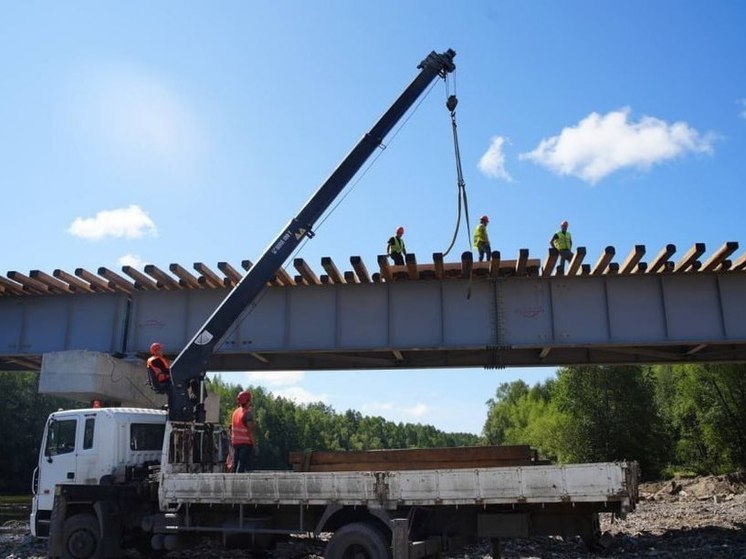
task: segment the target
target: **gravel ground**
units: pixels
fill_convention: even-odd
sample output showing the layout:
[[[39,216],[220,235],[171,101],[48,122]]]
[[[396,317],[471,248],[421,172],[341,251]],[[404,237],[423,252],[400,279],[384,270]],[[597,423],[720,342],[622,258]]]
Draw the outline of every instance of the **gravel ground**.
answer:
[[[622,557],[629,558],[746,558],[746,474],[725,476],[708,477],[641,485],[641,501],[635,511],[622,520],[602,514],[601,525],[603,534],[599,551],[588,552],[579,540],[571,541],[545,537],[522,540],[504,540],[503,545],[503,556],[510,559],[549,558],[557,559]],[[8,559],[46,559],[45,544],[33,540],[29,534],[27,522],[11,521],[0,527],[0,557]],[[205,544],[193,550],[169,553],[166,557],[174,559],[194,559],[203,557],[251,559],[252,554],[242,551],[227,551],[210,544]],[[270,559],[320,559],[323,547],[319,544],[284,545],[271,554]],[[486,559],[491,557],[487,543],[460,552],[445,555],[445,559]],[[140,556],[133,552],[130,557],[134,559]]]

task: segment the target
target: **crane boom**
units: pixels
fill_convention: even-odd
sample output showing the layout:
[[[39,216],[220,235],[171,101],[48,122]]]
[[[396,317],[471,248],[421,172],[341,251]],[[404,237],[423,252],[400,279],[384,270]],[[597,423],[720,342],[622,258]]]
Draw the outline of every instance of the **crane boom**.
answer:
[[[189,393],[189,385],[197,382],[202,383],[210,357],[230,331],[233,324],[242,317],[265,288],[267,283],[297,247],[304,237],[312,237],[315,223],[383,141],[386,136],[437,76],[444,77],[455,70],[453,59],[456,53],[449,49],[443,53],[432,52],[418,65],[419,73],[404,91],[357,144],[313,195],[300,211],[279,233],[255,264],[225,298],[174,360],[171,367],[172,389],[169,394],[169,419],[176,421],[203,421],[201,403],[195,403]]]

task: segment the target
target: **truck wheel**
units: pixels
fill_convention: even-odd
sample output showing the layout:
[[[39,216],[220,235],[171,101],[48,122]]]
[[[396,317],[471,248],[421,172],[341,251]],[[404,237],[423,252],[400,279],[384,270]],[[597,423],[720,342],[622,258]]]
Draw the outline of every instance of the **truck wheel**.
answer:
[[[101,544],[99,524],[95,515],[91,514],[77,514],[67,519],[64,524],[63,531],[63,548],[62,559],[98,559],[101,555]]]
[[[380,530],[368,523],[353,523],[345,526],[335,532],[327,547],[324,555],[325,559],[391,559],[390,543]]]

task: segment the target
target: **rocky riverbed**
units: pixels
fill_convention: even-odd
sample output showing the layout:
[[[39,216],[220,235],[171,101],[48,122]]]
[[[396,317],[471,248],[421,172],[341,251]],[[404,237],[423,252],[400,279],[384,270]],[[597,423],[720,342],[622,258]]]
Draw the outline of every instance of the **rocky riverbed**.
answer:
[[[704,477],[692,479],[643,484],[640,489],[641,500],[636,511],[621,520],[602,514],[601,525],[603,534],[598,551],[588,552],[579,540],[565,541],[559,538],[538,537],[524,540],[506,540],[503,544],[503,556],[507,558],[551,558],[555,559],[628,557],[633,558],[746,558],[746,475],[738,475]],[[28,533],[28,523],[11,520],[0,527],[0,558],[13,559],[42,559],[46,557],[44,544],[34,541]],[[271,553],[270,559],[317,559],[323,555],[323,543],[301,543],[284,545]],[[207,543],[189,551],[172,552],[166,556],[173,559],[195,559],[204,557],[225,558],[251,558],[251,553],[240,551],[227,551]],[[460,552],[445,555],[445,559],[485,559],[490,557],[490,547],[485,543]],[[139,555],[132,551],[130,558],[137,559]]]

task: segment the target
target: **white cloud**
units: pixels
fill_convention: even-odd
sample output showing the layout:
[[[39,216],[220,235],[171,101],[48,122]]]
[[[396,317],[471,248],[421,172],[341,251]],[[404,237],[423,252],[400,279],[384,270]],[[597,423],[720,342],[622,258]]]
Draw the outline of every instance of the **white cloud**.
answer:
[[[141,238],[146,235],[157,236],[157,229],[155,224],[147,214],[137,205],[130,205],[129,207],[111,210],[103,210],[99,212],[92,218],[77,217],[66,231],[72,235],[86,239],[99,240],[108,237],[135,239]]]
[[[404,409],[405,414],[412,417],[416,418],[420,418],[428,414],[430,408],[425,404],[417,402],[414,406]]]
[[[128,253],[118,258],[117,262],[121,266],[128,266],[142,270],[144,268],[145,262],[141,259],[139,255]]]
[[[681,156],[687,153],[713,153],[714,134],[708,133],[703,135],[681,120],[672,124],[653,117],[643,116],[637,123],[628,121],[630,111],[628,107],[603,115],[593,112],[574,126],[564,128],[559,135],[543,140],[533,151],[521,154],[520,158],[529,160],[561,175],[571,175],[593,184],[614,172],[626,168],[647,169],[655,164]]]
[[[486,176],[490,178],[496,178],[511,182],[512,178],[505,168],[505,155],[503,152],[503,147],[507,140],[501,136],[496,136],[491,139],[490,146],[480,159],[477,166],[480,171]]]
[[[300,383],[303,379],[306,373],[302,371],[265,371],[263,372],[250,372],[246,373],[248,380],[253,384],[261,384],[271,386],[281,386],[294,385]]]
[[[298,404],[307,404],[319,402],[326,403],[328,402],[328,394],[314,394],[299,386],[292,386],[288,388],[271,392],[277,397],[281,397],[292,401]]]

